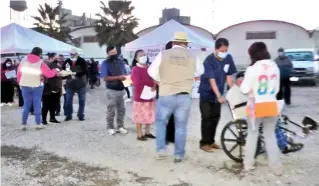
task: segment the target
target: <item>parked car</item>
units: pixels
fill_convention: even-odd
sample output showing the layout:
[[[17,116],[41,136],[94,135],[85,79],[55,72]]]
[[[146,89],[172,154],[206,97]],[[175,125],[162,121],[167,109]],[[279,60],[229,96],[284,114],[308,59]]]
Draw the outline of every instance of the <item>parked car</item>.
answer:
[[[303,48],[305,49],[286,49],[285,51],[285,55],[292,61],[293,65],[293,68],[292,77],[289,79],[293,82],[309,82],[313,85],[315,85],[317,80],[319,76],[319,56],[316,50],[314,49],[307,49]]]

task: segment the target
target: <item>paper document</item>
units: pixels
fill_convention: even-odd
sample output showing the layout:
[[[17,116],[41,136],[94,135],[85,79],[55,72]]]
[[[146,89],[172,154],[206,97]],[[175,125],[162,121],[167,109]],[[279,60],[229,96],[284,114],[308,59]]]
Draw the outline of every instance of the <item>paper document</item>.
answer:
[[[152,91],[152,87],[146,86],[144,86],[143,90],[140,97],[141,99],[148,100],[152,99],[156,97],[156,91]]]
[[[6,78],[9,79],[16,78],[17,76],[16,75],[16,71],[14,70],[10,71],[9,71],[5,73]]]
[[[71,71],[67,71],[64,70],[60,71],[60,75],[61,77],[65,77],[70,75],[74,75],[73,74]]]
[[[125,76],[126,78],[123,82],[122,80],[124,87],[128,87],[132,85],[132,81],[130,76]]]

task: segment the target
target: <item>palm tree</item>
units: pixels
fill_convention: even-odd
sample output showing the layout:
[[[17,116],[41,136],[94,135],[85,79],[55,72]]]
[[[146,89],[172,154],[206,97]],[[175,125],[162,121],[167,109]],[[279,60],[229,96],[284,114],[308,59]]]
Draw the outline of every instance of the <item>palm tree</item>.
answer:
[[[138,19],[133,16],[132,11],[136,8],[133,6],[131,6],[132,1],[125,1],[127,0],[120,1],[112,0],[108,2],[108,7],[101,1],[101,8],[104,14],[105,15],[95,14],[100,18],[96,22],[95,32],[97,32],[96,36],[100,46],[107,45],[113,45],[119,48],[129,42],[137,38],[137,36],[133,33],[133,29],[138,26]]]
[[[68,41],[72,38],[69,34],[71,30],[70,29],[70,28],[64,26],[66,22],[65,18],[68,14],[60,14],[60,6],[52,7],[46,3],[43,5],[45,6],[39,5],[38,11],[40,15],[41,16],[32,16],[36,21],[37,22],[33,24],[36,26],[35,30],[51,37],[64,42]]]

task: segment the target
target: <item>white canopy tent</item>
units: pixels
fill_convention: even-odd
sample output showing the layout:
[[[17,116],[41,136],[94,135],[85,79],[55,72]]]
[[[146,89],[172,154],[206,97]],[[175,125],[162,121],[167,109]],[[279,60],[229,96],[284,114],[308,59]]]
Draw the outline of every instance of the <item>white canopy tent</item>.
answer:
[[[142,48],[152,48],[160,46],[164,46],[170,41],[171,41],[174,36],[175,32],[179,31],[188,33],[189,46],[193,49],[208,48],[213,48],[214,46],[214,42],[213,38],[210,39],[199,35],[189,28],[179,23],[174,20],[170,20],[149,33],[125,45],[125,51],[135,51]]]
[[[28,28],[22,26],[15,23],[12,23],[8,25],[1,28],[1,54],[26,54],[31,52],[34,47],[38,47],[42,48],[44,54],[48,52],[55,52],[59,54],[69,54],[71,49],[76,48],[79,54],[83,53],[81,49],[57,40]]]

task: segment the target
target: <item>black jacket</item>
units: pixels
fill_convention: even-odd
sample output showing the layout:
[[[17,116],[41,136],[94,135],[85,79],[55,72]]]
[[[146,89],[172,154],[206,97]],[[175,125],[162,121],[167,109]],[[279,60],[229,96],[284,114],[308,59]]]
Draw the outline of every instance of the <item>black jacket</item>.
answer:
[[[79,57],[78,57],[77,61],[75,63],[75,67],[72,66],[72,60],[69,58],[66,60],[63,66],[63,70],[66,70],[66,66],[68,63],[69,67],[70,65],[71,71],[76,72],[76,75],[75,76],[80,78],[81,77],[85,76],[88,77],[88,70],[86,61],[83,58]]]
[[[77,89],[83,88],[86,86],[86,82],[88,77],[88,70],[86,61],[83,58],[80,57],[79,56],[73,67],[73,63],[71,59],[68,59],[66,60],[64,65],[63,66],[63,70],[66,70],[66,67],[69,66],[71,71],[74,72],[76,72],[75,79],[73,79],[70,75],[67,79],[66,88]]]
[[[95,76],[99,73],[98,70],[98,66],[97,62],[93,62],[89,64],[89,68],[88,69],[90,77],[91,76]]]
[[[53,91],[56,92],[57,92],[61,91],[62,87],[62,77],[56,76],[55,76],[51,78],[45,78],[44,85],[44,90],[43,92],[45,95],[48,94]],[[57,62],[53,62],[51,63],[47,63],[48,67],[51,69],[59,69],[60,71],[62,70],[61,66],[58,65]]]

